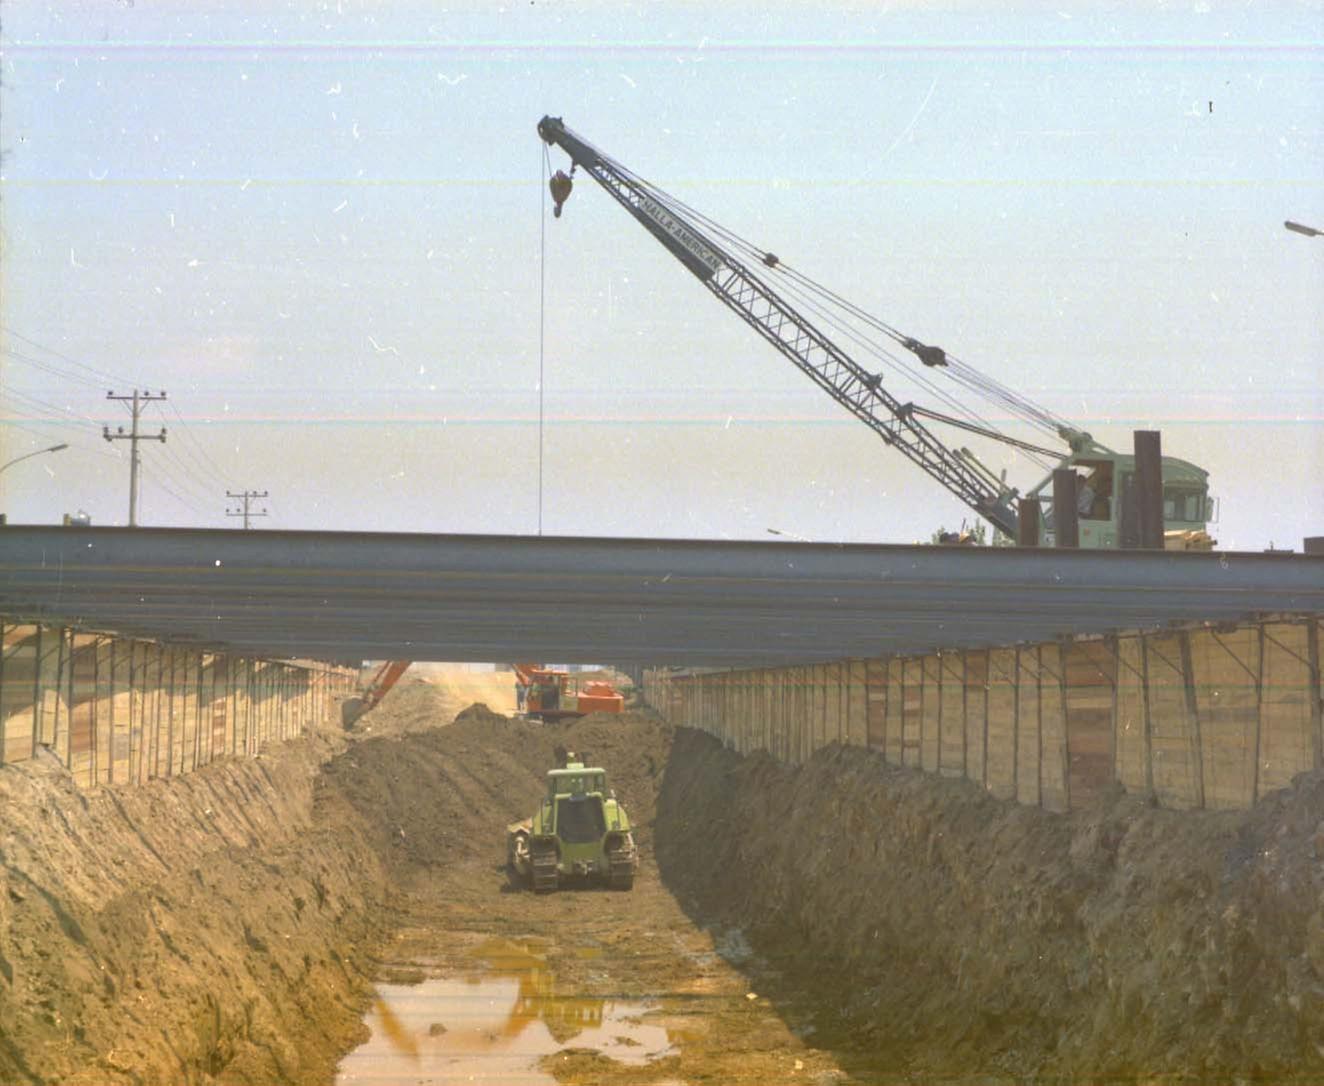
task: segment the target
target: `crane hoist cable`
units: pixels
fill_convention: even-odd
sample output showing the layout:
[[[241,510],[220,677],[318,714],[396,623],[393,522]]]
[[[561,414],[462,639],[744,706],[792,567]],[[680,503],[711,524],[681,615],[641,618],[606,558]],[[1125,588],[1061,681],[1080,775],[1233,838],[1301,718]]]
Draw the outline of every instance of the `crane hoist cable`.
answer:
[[[925,372],[934,367],[917,368],[902,356],[894,354],[829,307],[834,306],[868,327],[882,332],[900,345],[913,350],[915,340],[787,265],[765,250],[741,238],[706,216],[654,186],[650,189],[669,210],[678,210],[702,222],[718,235],[736,239],[735,244],[744,255],[787,274],[781,282],[783,293],[796,299],[801,306],[821,319],[835,331],[863,348],[874,357],[906,373],[911,380],[967,420],[965,428],[1030,452],[1036,447],[1001,434],[993,422],[925,376]],[[1055,434],[1060,432],[1057,425],[1043,423],[1037,416],[1018,409],[1019,405],[1012,401],[1005,404],[1013,413]],[[1041,456],[1032,454],[1030,458],[1042,467],[1050,466]],[[953,422],[948,416],[932,413],[928,416],[944,422]]]
[[[1064,437],[1072,428],[1070,422],[976,369],[950,353],[925,345],[784,262],[772,254],[603,153],[602,160],[643,189],[660,204],[700,225],[744,256],[793,279],[810,293],[841,308],[845,313],[882,333],[921,358],[930,369],[943,369],[954,382],[1027,423],[1055,436]],[[990,430],[997,430],[991,422],[933,384],[920,378],[917,371],[895,356],[889,356],[890,361],[907,371],[909,376],[957,411]],[[843,322],[836,321],[822,308],[815,313],[849,335]],[[722,249],[710,238],[705,239],[716,251]]]

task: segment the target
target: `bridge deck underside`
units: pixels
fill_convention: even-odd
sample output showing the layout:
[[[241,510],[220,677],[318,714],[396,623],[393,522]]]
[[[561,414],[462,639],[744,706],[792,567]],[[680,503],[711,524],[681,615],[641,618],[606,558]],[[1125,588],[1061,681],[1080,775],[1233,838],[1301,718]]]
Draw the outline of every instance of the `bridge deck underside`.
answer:
[[[997,645],[1190,622],[1238,620],[1255,614],[1324,611],[1324,559],[1284,554],[1061,551],[880,545],[219,530],[13,527],[0,528],[0,613],[9,619],[71,625],[250,654],[341,659],[490,660],[539,659],[720,666],[800,662]]]

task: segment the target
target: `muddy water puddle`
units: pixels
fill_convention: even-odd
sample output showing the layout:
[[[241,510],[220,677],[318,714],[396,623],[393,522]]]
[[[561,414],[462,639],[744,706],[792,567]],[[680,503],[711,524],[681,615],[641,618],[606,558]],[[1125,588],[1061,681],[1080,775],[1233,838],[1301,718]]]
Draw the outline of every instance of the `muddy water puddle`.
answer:
[[[556,1078],[541,1069],[540,1060],[564,1049],[589,1050],[618,1064],[640,1066],[677,1052],[666,1028],[645,1021],[654,1005],[559,991],[547,958],[548,943],[492,939],[472,949],[469,966],[458,975],[427,976],[420,984],[379,984],[365,1021],[372,1037],[340,1062],[336,1086],[407,1083],[422,1086],[462,1083],[555,1084]],[[425,974],[431,971],[427,962],[421,962]]]

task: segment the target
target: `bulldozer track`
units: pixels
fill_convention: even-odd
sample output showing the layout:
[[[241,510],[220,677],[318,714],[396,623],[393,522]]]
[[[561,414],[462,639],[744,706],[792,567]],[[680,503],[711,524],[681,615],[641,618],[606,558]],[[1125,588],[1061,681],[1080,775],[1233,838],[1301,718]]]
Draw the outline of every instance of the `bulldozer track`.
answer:
[[[555,847],[535,846],[532,848],[531,887],[535,893],[547,893],[555,891],[558,887],[559,879]]]
[[[608,885],[611,890],[631,890],[633,885],[635,866],[635,854],[633,849],[625,848],[613,849],[609,854],[609,868]]]

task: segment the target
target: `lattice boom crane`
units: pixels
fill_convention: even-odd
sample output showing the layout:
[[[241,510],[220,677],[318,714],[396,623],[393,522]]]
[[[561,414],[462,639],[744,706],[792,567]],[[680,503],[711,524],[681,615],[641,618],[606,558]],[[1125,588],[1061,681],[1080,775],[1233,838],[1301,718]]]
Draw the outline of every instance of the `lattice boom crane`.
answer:
[[[831,396],[963,502],[1009,536],[1016,535],[1017,515],[1011,504],[1016,492],[1000,485],[943,442],[916,418],[917,410],[888,393],[876,375],[850,357],[752,269],[675,208],[660,200],[650,185],[568,130],[560,118],[543,117],[537,131],[546,144],[562,147],[577,168],[585,170],[627,210],[713,294]],[[928,366],[946,365],[944,350],[907,337],[900,342]],[[778,259],[770,253],[764,255],[764,265],[775,268]],[[568,187],[562,182],[560,191],[568,195]]]

